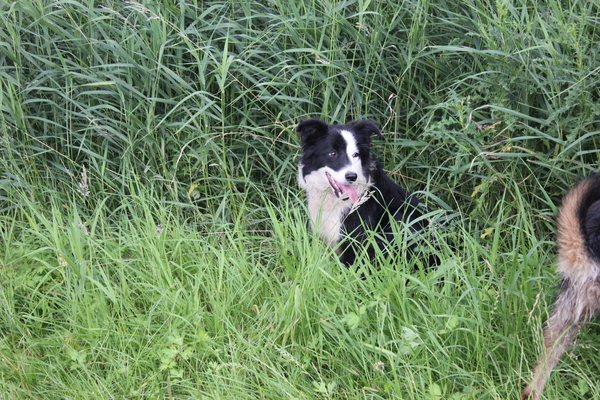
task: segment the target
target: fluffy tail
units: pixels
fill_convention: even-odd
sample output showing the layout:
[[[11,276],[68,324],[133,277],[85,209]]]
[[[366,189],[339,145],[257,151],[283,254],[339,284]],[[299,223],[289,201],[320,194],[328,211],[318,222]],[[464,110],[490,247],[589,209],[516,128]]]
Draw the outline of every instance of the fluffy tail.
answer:
[[[561,276],[561,283],[554,310],[544,331],[545,350],[540,357],[531,382],[523,393],[523,399],[539,400],[552,370],[580,330],[581,324],[593,318],[600,310],[600,173],[597,173],[580,182],[565,195],[557,220],[558,271]]]

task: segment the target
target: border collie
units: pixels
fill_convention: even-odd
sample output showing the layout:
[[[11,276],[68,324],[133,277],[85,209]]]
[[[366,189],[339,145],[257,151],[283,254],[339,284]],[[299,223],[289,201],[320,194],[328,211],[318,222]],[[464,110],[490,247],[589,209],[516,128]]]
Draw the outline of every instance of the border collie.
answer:
[[[410,224],[410,231],[414,233],[424,228],[420,201],[414,196],[391,180],[371,152],[371,134],[382,134],[374,122],[367,120],[351,122],[345,125],[329,125],[319,119],[310,119],[299,122],[297,129],[301,136],[302,156],[299,163],[298,183],[307,193],[307,205],[311,220],[311,226],[328,245],[336,249],[342,262],[347,265],[353,264],[358,254],[366,250],[370,260],[374,258],[375,252],[373,246],[362,247],[368,237],[373,236],[376,245],[384,249],[395,240],[391,224],[393,220]]]
[[[544,329],[545,349],[540,356],[530,384],[523,392],[523,399],[539,400],[552,370],[557,364],[565,351],[580,331],[582,324],[600,313],[600,173],[595,173],[574,186],[564,197],[559,211],[557,220],[558,272],[561,276],[560,288],[556,300],[555,308]]]

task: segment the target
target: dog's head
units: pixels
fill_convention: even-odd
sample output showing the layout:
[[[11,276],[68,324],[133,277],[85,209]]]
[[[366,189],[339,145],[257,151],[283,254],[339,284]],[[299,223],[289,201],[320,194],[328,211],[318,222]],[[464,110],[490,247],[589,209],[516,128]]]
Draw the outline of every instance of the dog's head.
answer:
[[[359,199],[359,195],[356,189],[357,184],[363,187],[369,184],[369,174],[372,162],[371,145],[371,134],[381,134],[374,122],[367,120],[356,121],[343,125],[329,125],[319,119],[309,119],[298,123],[297,130],[301,135],[302,155],[300,163],[300,183],[309,190],[309,185],[317,186],[325,189],[328,185],[338,198],[355,202]]]

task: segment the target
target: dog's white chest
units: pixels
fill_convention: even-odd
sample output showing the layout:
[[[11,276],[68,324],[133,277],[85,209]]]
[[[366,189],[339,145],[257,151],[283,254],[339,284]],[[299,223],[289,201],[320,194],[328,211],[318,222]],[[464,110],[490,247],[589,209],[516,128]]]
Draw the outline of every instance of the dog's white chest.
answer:
[[[341,238],[343,220],[352,207],[353,203],[347,199],[341,199],[336,196],[331,188],[327,179],[322,171],[314,171],[304,177],[300,168],[298,178],[299,186],[305,190],[307,195],[307,206],[310,216],[312,229],[316,231],[324,242],[332,247],[338,244]],[[357,184],[357,192],[361,197],[369,186],[365,184]]]
[[[341,200],[331,193],[325,193],[320,196],[315,194],[307,196],[308,209],[310,214],[312,228],[318,232],[320,237],[330,246],[333,247],[341,240],[342,220],[350,209],[351,203],[347,200]]]

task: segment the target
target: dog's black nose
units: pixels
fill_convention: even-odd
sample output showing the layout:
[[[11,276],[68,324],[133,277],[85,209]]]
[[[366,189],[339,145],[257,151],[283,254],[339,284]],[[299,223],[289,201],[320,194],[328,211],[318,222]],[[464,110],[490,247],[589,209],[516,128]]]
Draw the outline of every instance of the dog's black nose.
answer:
[[[350,173],[346,173],[345,178],[348,182],[355,182],[357,179],[357,174],[353,172],[348,172]]]

